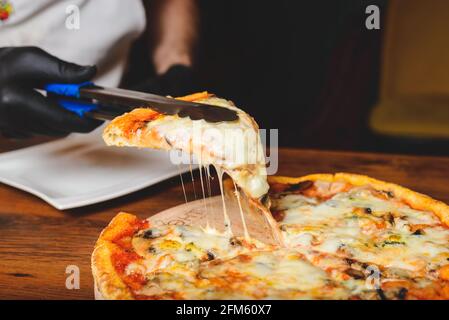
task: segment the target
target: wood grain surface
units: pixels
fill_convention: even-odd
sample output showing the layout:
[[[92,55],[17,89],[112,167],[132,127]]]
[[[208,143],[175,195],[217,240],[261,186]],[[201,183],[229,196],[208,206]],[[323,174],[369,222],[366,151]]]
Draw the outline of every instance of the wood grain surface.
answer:
[[[178,177],[123,197],[103,203],[73,210],[59,211],[34,196],[5,185],[0,185],[0,299],[93,299],[93,281],[90,268],[90,257],[93,246],[100,232],[117,212],[122,211],[133,213],[143,218],[184,202],[184,197]],[[348,172],[364,174],[377,178],[400,184],[449,203],[449,158],[423,157],[344,152],[303,150],[295,149],[281,149],[279,153],[279,175],[297,176],[321,172]],[[68,290],[65,285],[67,274],[65,274],[67,265],[77,265],[80,270],[80,289]],[[189,199],[193,201],[193,190],[189,175],[184,175]],[[0,142],[0,151],[15,149],[8,143]],[[196,192],[199,193],[200,187],[197,181]]]

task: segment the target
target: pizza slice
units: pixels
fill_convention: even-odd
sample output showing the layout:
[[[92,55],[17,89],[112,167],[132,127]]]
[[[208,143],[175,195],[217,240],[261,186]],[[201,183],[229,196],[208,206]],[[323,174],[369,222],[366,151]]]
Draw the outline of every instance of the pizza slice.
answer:
[[[264,152],[259,135],[257,123],[246,113],[234,106],[232,102],[214,96],[206,92],[202,92],[179,98],[180,100],[191,101],[212,105],[218,108],[227,108],[237,111],[238,120],[215,123],[211,123],[204,120],[193,120],[175,115],[165,115],[149,108],[139,108],[116,118],[104,129],[103,138],[108,145],[173,150],[178,150],[195,155],[200,166],[214,165],[218,175],[220,188],[222,188],[222,173],[227,173],[235,184],[236,192],[243,191],[245,201],[251,203],[252,210],[246,214],[261,215],[269,226],[274,241],[282,244],[282,239],[274,221],[266,205],[269,201],[264,197],[268,192],[267,176]],[[228,233],[232,234],[232,226],[226,210],[225,201],[223,197],[224,223]],[[242,221],[244,216],[242,212]]]
[[[268,187],[264,153],[259,136],[258,126],[254,119],[228,101],[204,92],[183,97],[178,99],[213,105],[219,108],[228,108],[238,112],[238,120],[230,122],[209,123],[204,120],[192,120],[188,117],[182,118],[177,115],[165,115],[148,108],[139,108],[116,118],[105,128],[103,135],[104,140],[108,145],[173,150],[180,150],[196,156],[200,166],[213,165],[220,171],[226,172],[245,193],[252,199],[258,199],[264,196],[268,191]]]

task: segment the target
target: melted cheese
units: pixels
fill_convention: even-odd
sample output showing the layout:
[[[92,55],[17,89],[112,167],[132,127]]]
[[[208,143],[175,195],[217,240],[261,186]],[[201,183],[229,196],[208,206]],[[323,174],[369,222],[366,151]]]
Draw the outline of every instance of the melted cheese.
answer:
[[[319,203],[316,199],[306,197],[302,195],[290,194],[279,197],[273,202],[274,210],[283,210],[285,215],[280,224],[286,240],[290,246],[299,246],[323,253],[340,255],[366,263],[383,266],[389,268],[401,268],[415,272],[416,276],[430,276],[427,271],[437,269],[448,263],[449,249],[449,229],[440,225],[438,218],[432,213],[413,209],[402,203],[392,200],[379,199],[367,188],[353,188],[347,192],[340,193],[328,200]],[[419,233],[412,229],[419,224]]]
[[[212,229],[207,230],[188,226],[171,226],[151,230],[152,239],[145,239],[145,229],[135,236],[132,242],[135,251],[145,258],[142,263],[130,263],[126,269],[127,274],[138,273],[143,275],[150,281],[135,293],[142,295],[162,295],[174,291],[187,299],[252,299],[256,298],[273,299],[310,299],[349,298],[350,291],[333,281],[326,272],[308,262],[297,252],[285,249],[277,250],[254,240],[245,244],[243,239],[231,238]]]
[[[223,193],[222,178],[223,173],[227,173],[245,194],[250,198],[257,201],[267,193],[269,188],[265,163],[265,157],[256,122],[247,114],[234,106],[231,102],[215,97],[209,97],[197,102],[235,110],[238,116],[238,120],[213,123],[202,120],[193,120],[188,117],[181,118],[177,115],[161,115],[151,109],[139,108],[117,118],[104,130],[103,138],[108,145],[130,146],[165,149],[170,150],[180,150],[195,156],[199,161],[200,178],[202,195],[204,200],[207,186],[210,194],[209,180],[204,186],[202,167],[212,165],[217,169],[223,201],[224,220],[225,228],[229,236],[232,235],[231,222],[226,211],[226,206]],[[271,220],[271,216],[266,209],[267,220],[274,234],[278,236],[278,231]],[[194,178],[190,167],[194,193],[196,197]],[[206,201],[204,205],[207,212]],[[246,231],[245,236],[250,237]]]
[[[205,298],[212,299],[252,299],[256,298],[263,299],[323,299],[327,298],[340,299],[349,297],[349,292],[333,282],[325,272],[306,261],[295,252],[279,250],[277,251],[260,251],[248,253],[244,258],[238,256],[222,263],[205,266],[200,272],[200,277],[211,282],[210,293]],[[215,279],[222,279],[223,281],[216,284]],[[333,286],[328,286],[331,282]]]
[[[240,120],[215,123],[211,123],[204,120],[192,120],[187,117],[182,119],[176,115],[172,116],[168,115],[156,118],[146,123],[145,127],[137,129],[132,139],[128,139],[114,127],[114,123],[131,116],[137,109],[129,114],[115,119],[111,125],[106,128],[104,135],[105,141],[109,144],[144,147],[182,150],[195,155],[199,159],[201,159],[202,165],[215,165],[226,171],[237,184],[241,188],[250,196],[255,199],[261,197],[267,193],[269,188],[266,177],[265,158],[258,130],[258,126],[250,116],[223,99],[212,97],[205,100],[197,101],[235,110],[238,114]]]

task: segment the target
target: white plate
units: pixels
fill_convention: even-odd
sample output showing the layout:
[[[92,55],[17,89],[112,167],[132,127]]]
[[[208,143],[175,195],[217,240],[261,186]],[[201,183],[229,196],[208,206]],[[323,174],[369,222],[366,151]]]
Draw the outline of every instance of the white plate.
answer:
[[[89,205],[118,197],[155,184],[189,170],[188,166],[179,167],[171,163],[168,152],[146,149],[107,147],[101,137],[102,127],[89,134],[73,134],[66,138],[43,144],[10,152],[0,154],[0,182],[4,183],[36,195],[58,209],[62,210]]]

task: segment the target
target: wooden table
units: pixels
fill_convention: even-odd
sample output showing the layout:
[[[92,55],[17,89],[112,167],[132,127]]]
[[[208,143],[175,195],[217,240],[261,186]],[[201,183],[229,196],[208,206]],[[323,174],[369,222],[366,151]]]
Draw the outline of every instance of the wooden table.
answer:
[[[90,268],[90,257],[93,246],[100,232],[116,213],[123,211],[134,213],[141,217],[147,217],[168,208],[185,202],[178,177],[132,194],[105,203],[63,212],[55,209],[41,200],[29,194],[4,185],[0,185],[0,299],[93,299],[93,281]],[[449,158],[403,156],[345,152],[281,149],[279,155],[279,174],[294,176],[320,172],[345,172],[361,173],[403,185],[449,203]],[[67,265],[77,265],[80,270],[80,289],[68,290],[65,286]],[[0,150],[11,150],[11,146],[0,144]],[[191,182],[187,187],[187,193],[192,196],[193,192]]]

